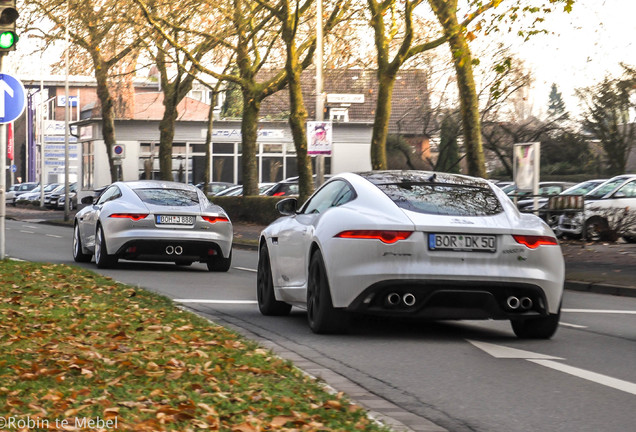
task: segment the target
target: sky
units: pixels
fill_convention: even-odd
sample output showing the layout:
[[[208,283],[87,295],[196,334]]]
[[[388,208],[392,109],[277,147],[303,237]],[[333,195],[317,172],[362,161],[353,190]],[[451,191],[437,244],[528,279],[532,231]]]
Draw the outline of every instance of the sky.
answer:
[[[577,113],[579,101],[574,94],[574,90],[601,82],[606,75],[616,76],[621,72],[620,61],[636,67],[636,0],[577,0],[571,13],[558,12],[548,16],[545,23],[546,28],[551,32],[547,35],[536,35],[526,42],[517,42],[515,46],[521,58],[525,60],[527,67],[533,71],[535,82],[533,92],[535,109],[546,109],[552,83],[556,83],[566,105],[567,110],[573,113]]]
[[[616,75],[620,72],[620,61],[636,67],[636,0],[576,0],[571,13],[564,13],[560,5],[558,10],[546,16],[545,26],[550,32],[546,35],[535,35],[525,42],[520,38],[510,34],[500,33],[525,62],[525,66],[532,71],[535,81],[530,93],[533,103],[534,114],[539,114],[547,108],[549,94],[552,83],[556,83],[562,95],[568,111],[575,115],[580,114],[579,101],[574,90],[600,83],[607,74]],[[59,60],[59,52],[52,57]],[[16,62],[24,64],[30,62],[21,62],[16,58]],[[20,73],[20,69],[16,63],[15,68]],[[19,42],[27,44],[27,40]]]

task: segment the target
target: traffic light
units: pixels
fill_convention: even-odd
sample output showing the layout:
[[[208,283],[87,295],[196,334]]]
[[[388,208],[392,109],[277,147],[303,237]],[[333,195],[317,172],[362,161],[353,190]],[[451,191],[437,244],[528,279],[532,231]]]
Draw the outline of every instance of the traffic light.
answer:
[[[16,8],[16,0],[0,0],[0,53],[15,50],[15,46],[18,40],[18,37],[15,31],[16,29],[16,21],[19,16],[19,14]]]

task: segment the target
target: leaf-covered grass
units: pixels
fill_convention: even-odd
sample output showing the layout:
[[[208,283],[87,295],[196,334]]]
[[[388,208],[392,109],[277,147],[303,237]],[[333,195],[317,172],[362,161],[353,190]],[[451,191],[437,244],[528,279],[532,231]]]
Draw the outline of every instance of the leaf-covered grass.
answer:
[[[38,422],[33,429],[64,430],[114,430],[115,421],[118,430],[153,431],[169,430],[190,431],[198,430],[251,431],[290,430],[378,431],[383,429],[367,418],[365,411],[349,402],[341,395],[332,395],[285,361],[234,333],[174,306],[169,299],[121,284],[92,272],[71,266],[5,261],[0,261],[0,409],[4,421]],[[5,424],[0,429],[12,429]]]

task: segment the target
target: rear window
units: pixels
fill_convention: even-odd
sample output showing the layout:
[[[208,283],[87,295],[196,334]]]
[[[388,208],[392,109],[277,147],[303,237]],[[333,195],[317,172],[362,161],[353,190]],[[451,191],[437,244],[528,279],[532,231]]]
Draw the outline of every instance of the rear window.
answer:
[[[165,189],[138,189],[134,190],[141,200],[145,203],[153,205],[174,206],[186,206],[197,205],[199,202],[197,191],[177,189]]]
[[[503,208],[493,191],[487,188],[454,184],[406,183],[401,184],[380,184],[376,185],[400,207],[404,209],[426,214],[454,216],[481,216],[494,215],[502,212]]]

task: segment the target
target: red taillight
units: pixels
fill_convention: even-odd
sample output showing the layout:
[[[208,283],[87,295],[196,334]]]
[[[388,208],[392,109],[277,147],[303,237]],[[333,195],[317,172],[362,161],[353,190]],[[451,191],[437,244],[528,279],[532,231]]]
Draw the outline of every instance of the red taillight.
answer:
[[[138,214],[118,213],[114,213],[116,214],[112,214],[108,217],[115,218],[127,218],[136,221],[146,218],[149,214]]]
[[[515,241],[526,246],[531,249],[534,249],[542,245],[558,245],[556,238],[548,236],[541,236],[519,235],[512,235]]]
[[[342,238],[369,239],[376,239],[388,244],[392,244],[400,240],[407,239],[412,233],[412,231],[398,231],[376,230],[350,230],[348,231],[344,231],[336,235],[335,237]]]
[[[229,220],[227,217],[219,216],[202,216],[202,219],[210,223],[225,222],[229,222]]]
[[[273,196],[284,196],[285,194],[285,192],[277,192],[272,195]]]

